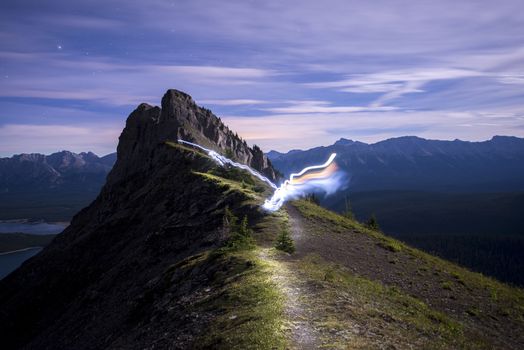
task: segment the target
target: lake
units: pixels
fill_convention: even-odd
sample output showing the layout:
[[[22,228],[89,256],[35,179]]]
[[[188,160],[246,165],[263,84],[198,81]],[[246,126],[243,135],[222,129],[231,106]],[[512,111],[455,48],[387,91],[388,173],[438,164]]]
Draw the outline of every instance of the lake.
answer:
[[[32,247],[21,250],[12,252],[0,253],[0,280],[6,276],[11,272],[17,268],[26,260],[35,255],[43,249],[40,247]]]
[[[32,234],[57,234],[63,231],[68,225],[68,223],[49,223],[40,221],[34,222],[29,221],[25,220],[4,220],[0,222],[0,233],[14,233],[16,232]]]
[[[49,223],[42,221],[20,220],[0,220],[0,234],[5,233],[21,233],[41,235],[52,234],[57,234],[63,231],[68,225],[68,223]],[[0,280],[22,264],[26,260],[38,253],[43,247],[31,247],[29,248],[10,252],[0,253]]]

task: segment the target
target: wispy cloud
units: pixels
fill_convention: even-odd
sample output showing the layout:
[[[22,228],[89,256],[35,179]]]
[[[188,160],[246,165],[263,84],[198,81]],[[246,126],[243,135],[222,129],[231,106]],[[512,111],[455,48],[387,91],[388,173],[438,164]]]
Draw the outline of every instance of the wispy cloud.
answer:
[[[272,70],[241,67],[169,65],[140,64],[97,58],[87,59],[83,57],[73,62],[63,55],[55,54],[40,55],[3,51],[0,56],[13,60],[22,60],[26,66],[26,74],[16,74],[3,77],[0,89],[0,97],[9,97],[42,98],[65,100],[82,100],[114,105],[135,105],[141,102],[158,103],[163,92],[168,88],[173,87],[197,92],[196,98],[204,97],[203,101],[212,101],[217,105],[261,104],[262,100],[254,99],[206,99],[205,97],[218,97],[222,93],[234,90],[236,85],[253,85],[265,82],[277,73]],[[197,93],[202,90],[214,91],[214,93]],[[60,68],[61,74],[53,73]],[[42,66],[49,68],[42,70]]]
[[[415,69],[398,71],[390,71],[367,74],[352,75],[347,79],[334,81],[310,83],[304,85],[314,88],[333,88],[343,92],[358,93],[385,93],[370,104],[370,107],[379,107],[388,102],[407,94],[425,92],[422,88],[425,84],[434,81],[460,79],[476,77],[483,77],[488,75],[482,72],[471,70],[452,68],[428,68],[424,69],[419,68]]]
[[[153,72],[182,74],[200,77],[204,77],[218,79],[216,78],[223,79],[223,78],[230,79],[261,78],[275,75],[275,71],[253,68],[246,68],[215,66],[194,66],[172,65],[163,65],[157,66],[151,65],[146,68]]]
[[[509,110],[500,115],[495,111],[395,111],[384,113],[363,112],[349,115],[327,113],[285,114],[269,115],[257,117],[237,116],[224,116],[223,120],[231,127],[239,132],[250,143],[259,145],[266,151],[273,149],[284,151],[292,149],[305,149],[321,145],[328,145],[342,137],[368,142],[375,142],[388,138],[411,134],[434,139],[445,139],[484,140],[492,138],[494,126],[503,134],[513,134],[518,127],[524,123],[524,118],[519,118],[519,111]]]
[[[374,106],[370,107],[362,106],[333,106],[327,101],[311,101],[305,100],[303,101],[294,101],[290,106],[267,108],[265,110],[270,112],[277,113],[299,114],[310,113],[351,113],[369,111],[382,112],[395,110],[395,107],[388,107]]]
[[[253,105],[257,105],[271,103],[268,101],[252,99],[204,99],[206,100],[201,100],[197,102],[207,105],[226,106],[234,106]]]
[[[119,134],[120,134],[122,125],[86,125],[82,126],[60,125],[7,124],[0,127],[0,147],[2,156],[7,156],[19,153],[50,153],[62,150],[68,150],[77,152],[92,151],[101,155],[114,152]]]

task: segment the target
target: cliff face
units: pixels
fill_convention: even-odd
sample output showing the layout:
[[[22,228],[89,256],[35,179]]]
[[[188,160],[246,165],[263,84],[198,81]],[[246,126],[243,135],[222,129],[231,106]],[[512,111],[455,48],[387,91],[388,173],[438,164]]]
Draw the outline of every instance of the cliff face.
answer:
[[[125,128],[120,137],[117,163],[110,177],[109,181],[123,177],[123,172],[136,170],[144,166],[144,162],[151,164],[153,151],[158,144],[169,140],[174,142],[179,138],[200,144],[205,147],[213,149],[223,154],[227,151],[231,152],[236,161],[249,165],[274,180],[276,175],[268,159],[258,147],[251,148],[235,134],[210,111],[197,106],[190,96],[180,91],[171,89],[167,91],[162,100],[162,108],[151,106],[147,104],[141,104],[129,117]]]
[[[222,221],[225,206],[235,209],[244,199],[237,192],[225,193],[195,172],[205,172],[215,167],[214,163],[203,154],[165,143],[181,138],[211,147],[223,153],[229,149],[237,160],[251,165],[272,178],[275,174],[270,164],[259,149],[252,150],[210,112],[196,106],[189,95],[170,89],[162,100],[162,109],[142,104],[130,115],[120,138],[116,163],[97,199],[74,217],[70,226],[39,254],[26,262],[17,270],[0,282],[0,331],[3,348],[75,349],[102,348],[131,341],[138,323],[150,324],[154,315],[141,316],[140,305],[151,296],[147,295],[148,286],[157,283],[167,269],[187,257],[209,248],[219,246],[227,236]],[[170,322],[156,328],[163,329],[183,326],[184,313],[177,313]],[[182,292],[174,281],[169,299],[190,293],[192,286],[185,286]]]

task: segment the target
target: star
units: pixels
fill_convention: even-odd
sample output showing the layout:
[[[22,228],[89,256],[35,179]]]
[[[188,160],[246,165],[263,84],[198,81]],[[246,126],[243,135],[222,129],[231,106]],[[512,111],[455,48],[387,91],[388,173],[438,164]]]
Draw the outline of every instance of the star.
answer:
[[[61,45],[57,45],[57,49],[60,50],[62,49],[62,46]]]

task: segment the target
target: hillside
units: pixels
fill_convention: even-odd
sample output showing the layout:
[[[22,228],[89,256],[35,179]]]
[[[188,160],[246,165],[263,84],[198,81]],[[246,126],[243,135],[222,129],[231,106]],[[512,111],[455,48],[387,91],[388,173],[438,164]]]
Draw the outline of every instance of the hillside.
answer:
[[[196,106],[189,95],[170,89],[162,99],[162,108],[141,104],[129,117],[119,143],[117,161],[97,199],[74,217],[69,227],[41,252],[0,282],[0,332],[4,349],[78,349],[171,349],[206,348],[223,349],[406,348],[500,348],[517,349],[524,347],[524,292],[421,252],[304,200],[291,203],[274,214],[263,213],[258,207],[271,192],[263,183],[241,171],[222,168],[198,150],[175,143],[178,137],[203,144],[249,165],[274,178],[271,165],[258,148],[250,148],[211,113]],[[290,233],[297,251],[290,255],[274,248],[276,239],[283,231]]]
[[[77,154],[69,151],[61,151],[50,155],[36,154],[21,154],[8,158],[0,158],[0,219],[16,219],[31,218],[44,219],[52,221],[68,221],[73,215],[92,201],[96,197],[104,183],[107,175],[111,169],[116,159],[116,154],[110,154],[103,157],[99,157],[91,152]]]

